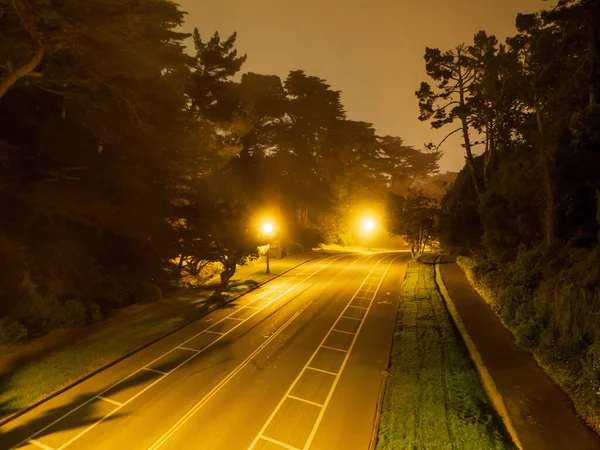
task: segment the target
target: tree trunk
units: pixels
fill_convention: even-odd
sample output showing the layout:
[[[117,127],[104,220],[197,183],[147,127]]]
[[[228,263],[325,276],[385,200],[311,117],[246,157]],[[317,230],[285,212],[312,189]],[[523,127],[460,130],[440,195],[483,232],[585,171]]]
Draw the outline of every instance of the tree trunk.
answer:
[[[496,149],[496,143],[494,137],[495,130],[492,124],[488,123],[486,127],[486,146],[484,154],[484,181],[486,188],[490,180],[491,170],[494,164],[495,155]]]
[[[588,24],[588,57],[590,58],[592,66],[590,73],[588,88],[589,94],[589,104],[590,108],[596,106],[597,102],[596,84],[598,79],[600,57],[598,49],[596,45],[596,33],[594,27],[596,21],[590,21]],[[600,10],[596,4],[595,13]]]
[[[177,278],[180,278],[181,276],[184,260],[185,259],[183,253],[181,256],[180,254],[179,260],[177,265],[176,274]]]
[[[464,112],[459,115],[460,118],[466,154],[466,161],[472,177],[475,190],[478,198],[480,197],[481,191],[474,160],[470,139],[466,114]],[[465,108],[465,89],[462,70],[458,69],[458,76],[459,100],[461,108]]]
[[[223,290],[227,290],[229,286],[229,282],[232,276],[235,274],[236,270],[236,263],[224,263],[224,269],[221,273],[220,276],[221,282],[220,289]]]
[[[596,188],[596,197],[597,203],[596,208],[597,208],[596,212],[596,216],[598,231],[597,237],[598,239],[599,244],[600,242],[600,188]]]
[[[22,78],[31,75],[36,68],[41,62],[43,58],[44,54],[44,48],[40,46],[37,51],[32,58],[23,65],[16,69],[14,72],[10,73],[8,77],[0,82],[0,99],[6,94],[8,90]]]
[[[545,241],[549,246],[554,241],[555,233],[555,203],[551,161],[547,146],[547,138],[543,115],[540,104],[536,100],[536,116],[538,127],[540,145],[540,161],[542,169],[542,175],[545,197],[544,230]]]

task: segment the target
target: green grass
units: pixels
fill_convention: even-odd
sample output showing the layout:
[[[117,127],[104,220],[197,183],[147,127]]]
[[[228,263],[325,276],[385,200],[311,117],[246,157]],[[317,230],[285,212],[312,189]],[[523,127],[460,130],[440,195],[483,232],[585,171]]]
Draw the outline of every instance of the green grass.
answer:
[[[479,295],[492,309],[498,315],[500,309],[494,292],[475,278],[473,271],[475,263],[471,258],[460,256],[456,256],[456,263],[461,269],[467,278],[469,282]]]
[[[104,323],[96,324],[91,332],[82,334],[75,342],[49,352],[42,357],[21,363],[15,370],[6,371],[6,368],[0,367],[0,418],[5,417],[29,405],[43,397],[86,375],[142,345],[223,304],[229,298],[243,294],[255,286],[270,279],[308,259],[308,255],[298,255],[278,260],[273,260],[271,266],[271,274],[264,274],[264,261],[259,261],[241,269],[232,280],[229,291],[222,295],[215,295],[214,286],[210,285],[197,289],[182,290],[172,298],[156,304],[132,306]],[[26,350],[28,345],[24,345],[18,349]]]
[[[0,417],[10,414],[30,404],[39,398],[50,393],[83,376],[145,343],[177,327],[185,321],[184,317],[171,317],[158,316],[125,326],[116,326],[110,327],[81,341],[27,364],[10,374],[0,377]]]
[[[408,268],[399,309],[392,352],[392,364],[385,394],[378,439],[377,450],[422,449],[458,449],[462,450],[505,449],[514,448],[507,436],[500,420],[495,416],[490,402],[484,392],[478,375],[461,340],[456,334],[449,315],[435,285],[433,266],[411,261]]]

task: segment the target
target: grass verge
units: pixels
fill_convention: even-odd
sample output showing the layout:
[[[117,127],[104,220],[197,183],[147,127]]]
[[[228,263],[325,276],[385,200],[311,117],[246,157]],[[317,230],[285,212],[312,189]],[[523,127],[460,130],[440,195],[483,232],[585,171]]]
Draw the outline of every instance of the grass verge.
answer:
[[[435,283],[433,266],[411,261],[408,267],[396,324],[391,358],[392,362],[383,405],[376,450],[423,449],[510,449],[514,448],[483,389],[478,375],[461,340],[457,335]]]
[[[224,295],[215,294],[215,286],[210,284],[201,288],[185,290],[174,296],[158,303],[128,307],[116,316],[95,325],[88,330],[73,334],[74,338],[69,342],[45,349],[42,342],[33,342],[28,345],[38,347],[37,356],[25,357],[25,361],[7,363],[0,357],[0,420],[24,408],[149,342],[201,316],[223,304],[229,299],[240,295],[309,259],[309,255],[298,255],[271,262],[271,274],[265,274],[263,265],[259,263],[241,269],[232,280],[230,290]],[[4,351],[18,352],[26,355],[29,349],[27,344]],[[52,339],[56,340],[56,336],[47,336],[39,340]],[[40,352],[39,348],[47,351]]]

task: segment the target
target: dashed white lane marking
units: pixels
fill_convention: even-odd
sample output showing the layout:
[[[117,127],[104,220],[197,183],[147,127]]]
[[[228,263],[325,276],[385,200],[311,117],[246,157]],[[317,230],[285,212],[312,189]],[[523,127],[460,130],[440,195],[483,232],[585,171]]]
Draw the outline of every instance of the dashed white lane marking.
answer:
[[[291,395],[289,395],[288,398],[292,399],[309,404],[319,407],[322,407],[323,405],[306,399],[299,397]]]
[[[111,399],[110,398],[98,395],[97,398],[109,403],[110,403],[116,406],[122,406],[122,403]]]
[[[178,346],[177,349],[178,349],[191,352],[198,353],[199,351],[199,350],[183,346]]]
[[[335,329],[331,330],[337,332],[351,335],[355,335],[356,333],[351,332],[347,331],[345,331],[333,328]]]
[[[214,331],[209,329],[206,329],[201,332],[207,333],[219,335],[223,336],[226,333]]]
[[[346,350],[334,347],[323,345],[320,347],[323,348],[337,351],[345,353],[348,351]],[[336,331],[338,330],[333,330]]]
[[[308,438],[302,450],[308,450],[312,442],[337,385],[346,365],[355,343],[369,312],[375,298],[391,266],[398,257],[391,260],[387,265],[380,278],[378,285],[369,301],[369,306],[362,319],[354,319],[361,321],[358,327],[347,352],[337,373],[328,372],[334,376],[334,380],[312,428]],[[334,323],[321,342],[299,373],[264,424],[247,450],[253,450],[260,439],[264,439],[268,440],[265,432],[281,408],[287,398],[290,398],[290,394],[307,369],[327,372],[310,366],[311,362],[314,360],[320,349],[324,347],[324,343],[333,331],[339,331],[334,328],[341,318],[343,318],[348,305],[355,299],[354,295],[347,304],[338,318]],[[385,258],[381,258],[371,270],[355,294],[363,290],[363,285],[375,269],[382,263]]]
[[[280,446],[289,450],[301,450],[297,448],[289,445],[277,440],[271,438],[266,436],[260,436],[259,438],[272,443]]]
[[[140,370],[148,371],[152,372],[157,373],[164,376],[165,374],[166,376],[167,372],[162,371],[148,367],[144,367]]]
[[[336,376],[339,374],[336,372],[334,372],[321,369],[309,366],[307,366],[306,369],[309,370],[315,371],[327,374],[334,376]]]
[[[165,433],[149,447],[149,450],[154,450],[160,447],[182,426],[201,408],[226,384],[238,373],[253,359],[271,342],[290,324],[295,320],[297,316],[301,314],[312,302],[308,303],[294,315],[262,344],[220,382],[182,417]]]
[[[354,317],[350,317],[342,315],[342,316],[339,317],[341,318],[348,319],[362,322],[363,319],[356,318]],[[336,331],[338,331],[337,329]]]
[[[199,410],[231,380],[242,370],[268,345],[275,339],[303,312],[314,302],[314,299],[303,305],[301,309],[294,314],[288,321],[273,333],[269,335],[264,336],[267,340],[241,363],[199,401],[182,417],[148,448],[148,450],[156,450],[166,443],[168,439],[176,433],[178,429],[182,427]],[[343,270],[334,277],[329,280],[328,285],[340,276]],[[357,261],[353,261],[348,267],[352,266]]]
[[[40,442],[36,440],[32,439],[32,440],[27,441],[31,444],[39,448],[46,450],[55,450],[55,449]]]
[[[118,411],[123,407],[144,393],[173,372],[219,341],[226,335],[230,333],[234,330],[272,304],[274,302],[269,302],[258,309],[243,322],[240,322],[225,333],[215,333],[221,335],[168,372],[161,372],[149,367],[165,356],[176,350],[177,345],[148,363],[143,367],[133,372],[89,399],[67,412],[14,446],[10,450],[15,450],[26,443],[38,442],[39,444],[45,445],[34,439],[56,424],[104,394],[113,388],[144,370],[160,373],[162,375],[119,406],[87,426],[80,432],[65,443],[60,446],[57,450],[62,450],[91,430]],[[292,280],[296,278],[305,277],[291,286],[285,293],[289,292],[314,275],[345,256],[341,255],[336,257],[330,257],[319,261],[319,263],[331,259],[328,263],[320,265],[316,271],[311,275],[304,275],[308,272],[309,268],[304,269],[298,274],[291,277],[282,283],[286,285]],[[203,330],[188,339],[180,344],[182,346],[199,336],[208,330]],[[260,300],[271,291],[267,291],[250,302],[248,305]],[[213,326],[217,325],[239,311],[238,308],[228,316],[216,322]]]

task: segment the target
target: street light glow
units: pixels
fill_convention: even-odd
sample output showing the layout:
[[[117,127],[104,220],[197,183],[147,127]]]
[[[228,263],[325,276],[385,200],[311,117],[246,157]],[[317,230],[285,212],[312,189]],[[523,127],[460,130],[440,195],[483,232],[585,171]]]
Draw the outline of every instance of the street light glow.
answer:
[[[263,224],[262,228],[264,233],[267,234],[272,234],[274,230],[274,227],[272,223],[268,222],[267,222]]]
[[[375,226],[375,222],[371,219],[368,218],[363,220],[363,224],[362,224],[364,232],[371,232],[374,230]]]

